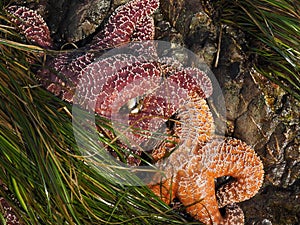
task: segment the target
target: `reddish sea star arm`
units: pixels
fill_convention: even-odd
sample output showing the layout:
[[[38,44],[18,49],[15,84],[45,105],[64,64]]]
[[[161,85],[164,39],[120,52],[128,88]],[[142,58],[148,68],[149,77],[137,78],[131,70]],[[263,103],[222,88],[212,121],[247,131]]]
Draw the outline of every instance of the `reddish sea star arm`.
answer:
[[[155,30],[154,19],[150,16],[146,16],[142,18],[140,19],[142,20],[137,21],[137,23],[133,32],[131,36],[131,40],[134,41],[138,41],[153,40],[155,35]]]
[[[0,213],[4,213],[3,214],[3,216],[7,225],[18,225],[20,224],[20,220],[19,220],[18,216],[15,211],[3,197],[0,197],[0,208],[1,212]],[[2,208],[4,212],[1,211]]]
[[[43,18],[35,11],[25,7],[11,6],[7,8],[7,10],[12,16],[11,17],[11,21],[15,23],[18,28],[25,37],[31,42],[45,48],[51,48],[53,44],[52,45],[52,40],[50,36],[50,31]]]
[[[95,50],[101,50],[118,46],[122,44],[127,43],[131,40],[140,41],[151,40],[154,36],[154,25],[153,18],[149,16],[159,7],[159,0],[134,0],[117,8],[105,26],[104,31],[100,32],[93,41],[92,45],[80,50],[60,54],[46,62],[46,66],[38,72],[38,76],[41,80],[46,88],[51,92],[65,100],[71,102],[78,82],[81,71],[94,60],[99,53],[95,53]],[[52,48],[52,41],[50,37],[50,32],[42,17],[36,12],[25,7],[11,6],[7,10],[12,16],[12,21],[16,23],[21,32],[31,41],[42,47],[48,48]],[[148,52],[144,49],[140,49],[140,55],[152,56],[155,51],[151,43],[149,43]]]
[[[114,47],[123,43],[127,43],[131,41],[132,36],[135,32],[137,26],[140,32],[149,34],[149,24],[147,21],[147,25],[144,30],[142,25],[141,27],[141,21],[146,17],[152,14],[159,6],[159,0],[133,0],[119,7],[118,7],[110,18],[104,29],[104,31],[95,37],[92,44],[91,48],[96,49],[105,47],[106,48]],[[153,27],[150,30],[150,34],[152,33]]]

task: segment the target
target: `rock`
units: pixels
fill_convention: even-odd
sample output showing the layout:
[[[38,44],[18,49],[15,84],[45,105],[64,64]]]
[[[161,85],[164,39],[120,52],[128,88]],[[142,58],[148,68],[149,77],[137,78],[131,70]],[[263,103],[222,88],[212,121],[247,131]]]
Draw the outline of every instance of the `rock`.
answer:
[[[48,12],[48,16],[46,20],[53,34],[54,42],[67,43],[73,43],[83,39],[95,32],[97,27],[99,27],[102,22],[107,15],[110,8],[110,0],[86,0],[82,1],[78,0],[48,0],[47,8]]]

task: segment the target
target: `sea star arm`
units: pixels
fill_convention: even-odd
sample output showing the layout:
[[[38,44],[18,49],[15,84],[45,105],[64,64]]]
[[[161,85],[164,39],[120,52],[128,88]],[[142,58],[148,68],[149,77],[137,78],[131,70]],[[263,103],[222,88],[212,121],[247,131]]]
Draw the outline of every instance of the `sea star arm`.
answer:
[[[225,214],[223,220],[224,220],[223,224],[226,225],[233,225],[231,224],[238,225],[243,225],[244,223],[244,214],[241,208],[236,204],[230,204],[225,207]]]
[[[42,69],[39,74],[40,77],[46,78],[47,84],[45,85],[47,89],[57,95],[60,94],[63,100],[72,101],[73,94],[78,82],[79,77],[85,67],[91,63],[97,55],[94,51],[114,47],[129,42],[130,39],[137,40],[148,40],[154,36],[154,25],[153,18],[148,16],[158,7],[159,2],[155,0],[149,1],[131,1],[117,8],[105,26],[104,31],[97,35],[90,46],[86,50],[91,49],[87,53],[83,52],[77,52],[69,54],[62,54],[48,61],[47,68]],[[141,55],[154,55],[153,45],[150,42],[147,50],[141,48]],[[54,71],[50,71],[48,68],[54,68]],[[63,75],[64,80],[61,79],[59,75]]]
[[[117,8],[109,20],[105,27],[103,32],[96,36],[93,41],[91,48],[95,49],[102,48],[100,49],[114,47],[123,43],[127,43],[131,41],[132,36],[134,33],[137,26],[139,30],[138,34],[139,33],[144,32],[149,36],[149,24],[147,21],[147,25],[144,30],[140,23],[144,20],[144,18],[152,14],[159,6],[159,0],[133,0]],[[150,35],[153,31],[153,25],[150,29]],[[145,19],[149,22],[151,20]]]
[[[218,206],[216,203],[217,201],[214,188],[214,180],[203,172],[200,177],[200,175],[196,173],[191,174],[190,171],[185,171],[181,170],[178,174],[179,180],[178,189],[176,195],[185,207],[187,212],[195,218],[204,223],[210,225],[244,225],[244,216],[243,212],[240,207],[235,204],[231,204],[225,207],[225,213],[224,218],[220,213]]]
[[[41,80],[47,89],[56,95],[67,101],[72,102],[74,93],[79,80],[80,72],[94,60],[97,54],[94,54],[94,50],[101,50],[117,46],[122,44],[127,43],[131,40],[148,40],[154,38],[154,25],[153,18],[149,16],[159,7],[159,0],[141,0],[143,1],[134,0],[117,8],[105,26],[104,31],[94,39],[93,44],[82,50],[69,53],[63,53],[47,60],[45,67],[38,71],[38,76]],[[25,7],[11,6],[7,10],[12,16],[12,21],[16,23],[21,32],[31,41],[42,47],[48,48],[52,47],[52,41],[50,37],[50,32],[42,17],[36,12]],[[148,53],[143,48],[142,53]],[[156,51],[153,49],[151,54]],[[149,44],[151,49],[152,44]]]
[[[252,148],[241,141],[236,139],[219,139],[215,138],[205,144],[197,149],[194,156],[191,161],[187,162],[186,167],[180,171],[178,180],[179,180],[177,195],[184,205],[187,206],[187,211],[197,219],[209,225],[211,220],[213,224],[243,224],[243,215],[227,215],[223,218],[217,209],[239,202],[246,200],[254,196],[262,185],[264,172],[262,163]],[[215,194],[214,179],[223,176],[230,176],[234,178],[234,181],[224,185]],[[227,209],[227,213],[235,213],[239,211],[236,206]]]
[[[6,222],[6,224],[11,225],[16,225],[20,224],[20,221],[18,216],[15,211],[3,197],[0,197],[0,209],[4,209],[3,210],[4,212],[1,211]]]
[[[189,134],[191,134],[196,131],[196,133],[202,129],[210,130],[203,125],[205,124],[204,119],[200,120],[196,118],[199,113],[208,114],[209,110],[204,105],[202,97],[207,97],[211,94],[212,88],[211,82],[205,74],[200,70],[196,68],[180,68],[178,71],[176,67],[172,69],[172,63],[168,65],[159,64],[159,68],[161,69],[164,80],[158,88],[143,99],[143,107],[139,113],[135,115],[131,115],[134,125],[140,128],[144,128],[151,131],[157,131],[164,121],[165,123],[177,110],[181,117],[187,117],[181,120],[183,124],[186,121],[190,121],[181,127]],[[211,118],[210,125],[212,125],[213,118],[208,116],[205,118],[207,122]],[[175,134],[179,136],[184,135],[184,131],[180,134]],[[202,138],[198,138],[199,142]],[[191,119],[195,117],[195,120]],[[163,151],[162,147],[160,150]]]
[[[178,183],[176,180],[176,176],[170,178],[161,180],[161,182],[157,184],[151,185],[149,185],[149,187],[153,193],[157,196],[164,202],[167,204],[169,204],[173,201],[176,196],[178,188]]]
[[[213,117],[205,100],[194,93],[194,96],[190,96],[185,103],[181,105],[178,114],[180,121],[174,123],[174,136],[170,136],[166,142],[163,142],[159,148],[155,150],[155,158],[161,158],[161,152],[169,152],[173,149],[174,150],[168,158],[161,160],[156,163],[157,168],[164,172],[164,176],[158,174],[154,176],[151,185],[149,185],[150,189],[166,203],[169,204],[177,195],[183,192],[178,190],[179,178],[182,179],[185,166],[191,160],[196,160],[193,158],[193,151],[195,147],[195,143],[202,143],[210,140],[211,136],[214,131]],[[193,188],[196,192],[197,187]],[[189,185],[193,185],[192,181]],[[182,190],[187,190],[186,187]]]
[[[138,55],[141,59],[142,60],[149,61],[147,60],[157,59],[157,55],[156,50],[155,41],[153,41],[155,33],[154,19],[150,16],[145,16],[138,21],[135,27],[135,29],[131,36],[131,41],[130,48],[135,50],[136,55]]]
[[[94,55],[93,53],[89,53],[77,55],[75,58],[72,57],[73,53],[64,53],[58,55],[54,58],[47,60],[46,65],[37,72],[37,76],[41,81],[46,89],[55,95],[60,97],[64,100],[69,102],[73,102],[73,97],[79,80],[81,71],[88,65],[92,62]]]
[[[222,218],[216,203],[216,198],[214,188],[214,179],[210,177],[204,172],[202,170],[198,157],[194,157],[188,161],[188,165],[184,168],[178,172],[178,189],[176,195],[180,201],[186,208],[187,213],[188,213],[196,219],[206,224],[219,224]]]
[[[11,14],[11,21],[16,24],[16,25],[21,32],[29,41],[42,47],[47,48],[51,48],[52,46],[52,40],[50,36],[50,31],[43,18],[35,11],[25,7],[13,6],[11,6],[7,8],[7,12]]]
[[[134,41],[138,41],[153,40],[155,35],[155,30],[154,19],[150,16],[146,16],[142,18],[140,19],[142,20],[137,21],[137,23],[133,32],[131,36],[131,40]]]
[[[255,195],[261,187],[263,180],[264,174],[263,165],[261,161],[253,149],[245,143],[237,139],[225,139],[223,142],[219,141],[219,145],[218,150],[220,153],[214,160],[219,163],[221,161],[224,167],[222,173],[215,175],[220,176],[228,175],[233,177],[234,181],[230,182],[218,189],[217,194],[218,203],[219,209],[227,205],[232,203],[244,201],[249,199]],[[213,170],[218,167],[217,165],[211,169]]]

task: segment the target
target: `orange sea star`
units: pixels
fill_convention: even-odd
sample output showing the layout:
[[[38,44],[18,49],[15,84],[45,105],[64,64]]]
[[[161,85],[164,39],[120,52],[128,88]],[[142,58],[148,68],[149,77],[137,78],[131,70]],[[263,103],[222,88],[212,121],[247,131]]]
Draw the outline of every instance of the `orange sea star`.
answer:
[[[158,161],[156,166],[165,172],[165,177],[157,175],[156,180],[156,184],[150,186],[151,190],[167,204],[177,197],[182,203],[186,207],[186,211],[195,218],[206,224],[224,224],[239,225],[244,224],[244,217],[243,212],[235,203],[246,200],[254,196],[262,185],[264,173],[263,168],[263,164],[252,148],[240,140],[228,138],[224,139],[213,135],[214,131],[213,118],[205,100],[198,97],[192,96],[189,102],[182,107],[179,111],[179,116],[180,120],[175,127],[175,134],[179,137],[180,141],[174,141],[179,144],[178,148],[165,160]],[[215,191],[215,179],[224,176],[232,176],[234,180],[226,184],[219,189]],[[225,207],[225,216],[221,215],[219,209]],[[166,152],[166,147],[164,144],[159,151]]]

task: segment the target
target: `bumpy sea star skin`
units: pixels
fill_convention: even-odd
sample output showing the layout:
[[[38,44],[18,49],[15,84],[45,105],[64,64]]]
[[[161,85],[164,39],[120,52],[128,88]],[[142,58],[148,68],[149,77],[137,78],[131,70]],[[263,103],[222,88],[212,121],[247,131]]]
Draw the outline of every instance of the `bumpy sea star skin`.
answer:
[[[137,38],[137,40],[151,40],[154,36],[154,31],[153,20],[150,16],[157,9],[159,5],[159,1],[155,0],[133,0],[122,6],[116,9],[112,16],[109,19],[108,23],[105,27],[103,31],[98,34],[94,39],[91,46],[92,49],[96,49],[109,48],[117,46],[132,41],[133,38]]]
[[[6,221],[6,224],[9,225],[19,225],[20,223],[20,221],[15,211],[10,205],[8,201],[4,198],[0,196],[0,212],[3,216]],[[0,182],[0,187],[2,190],[0,191],[6,192],[7,195],[10,195],[12,200],[14,200],[14,197],[5,184],[4,185],[1,179]]]
[[[16,24],[16,25],[26,38],[32,42],[33,43],[45,48],[51,48],[53,44],[52,45],[52,40],[50,36],[50,32],[49,29],[44,20],[38,13],[25,7],[11,6],[6,11],[12,15],[11,21]]]
[[[160,58],[156,55],[154,45],[150,42],[142,44],[133,44],[133,54],[120,54],[102,58],[98,61],[94,61],[99,53],[91,51],[76,53],[61,54],[47,62],[48,69],[40,70],[39,74],[47,89],[67,101],[75,102],[88,110],[93,110],[100,115],[109,118],[118,117],[117,113],[128,100],[143,94],[147,88],[152,90],[143,98],[143,108],[137,113],[130,113],[127,122],[129,126],[135,126],[150,133],[156,130],[176,112],[178,120],[174,121],[174,128],[167,131],[170,135],[153,152],[153,158],[157,161],[156,166],[166,173],[164,177],[159,174],[155,175],[150,186],[153,192],[168,204],[175,198],[179,199],[193,217],[207,224],[231,224],[240,225],[244,223],[243,212],[235,203],[249,199],[256,194],[262,184],[264,172],[262,163],[252,148],[241,141],[236,139],[223,139],[214,135],[215,128],[212,115],[205,99],[212,94],[212,85],[210,79],[202,72],[195,68],[186,68],[172,58]],[[86,46],[82,50],[97,50],[102,54],[105,49],[112,48],[131,41],[146,41],[154,38],[154,28],[153,19],[149,16],[158,8],[159,0],[133,0],[117,9],[110,18],[103,31],[96,36],[90,45]],[[19,23],[19,27],[28,31],[24,33],[27,38],[44,47],[49,48],[52,44],[47,33],[43,20],[32,11],[26,12],[26,8],[19,9],[11,7],[9,12],[22,19],[25,25]],[[223,176],[230,176],[235,179],[215,191],[214,179]],[[141,133],[125,133],[137,146],[146,140]],[[30,30],[36,18],[39,30],[36,34]],[[45,33],[45,37],[40,40],[34,36]],[[219,209],[225,207],[225,216],[221,215]],[[171,152],[170,156],[164,160],[163,156]],[[73,99],[75,88],[77,96]],[[164,96],[169,92],[169,97]]]
[[[176,150],[164,161],[158,161],[157,166],[166,173],[164,178],[160,176],[156,177],[157,184],[149,186],[153,192],[168,204],[176,197],[179,199],[186,208],[187,212],[197,219],[207,224],[235,224],[240,225],[244,224],[244,218],[242,210],[235,203],[240,202],[248,199],[255,195],[262,185],[264,173],[262,163],[253,149],[240,140],[234,139],[221,139],[213,135],[214,129],[212,116],[204,100],[198,100],[193,97],[189,103],[195,105],[191,108],[196,108],[198,112],[194,113],[190,112],[190,107],[184,107],[178,114],[181,124],[175,128],[175,133],[180,137],[181,142]],[[222,186],[215,194],[215,179],[224,176],[230,176],[234,178],[234,181]],[[225,207],[226,213],[224,217],[221,216],[219,209]],[[189,133],[184,127],[190,128]],[[197,131],[199,134],[197,138]]]
[[[18,218],[16,214],[12,208],[8,203],[3,197],[0,197],[0,206],[3,210],[4,211],[3,215],[6,220],[6,224],[9,225],[18,225],[20,224],[20,220]]]
[[[159,1],[155,0],[148,1],[146,0],[141,1],[131,1],[124,5],[118,7],[109,19],[102,32],[95,36],[91,45],[84,47],[83,52],[85,53],[80,53],[74,54],[74,52],[66,55],[64,54],[49,61],[48,66],[55,69],[55,74],[52,74],[49,80],[50,84],[48,90],[61,95],[62,99],[72,102],[73,99],[69,97],[74,95],[74,91],[81,73],[86,66],[93,62],[101,50],[112,48],[133,41],[141,41],[153,39],[154,35],[154,25],[153,18],[149,16],[159,7]],[[40,76],[43,75],[48,79],[50,73],[48,69],[41,71]],[[63,74],[64,80],[62,80],[60,76],[57,76],[58,73]],[[73,87],[69,91],[69,87]]]
[[[122,44],[128,43],[131,41],[140,41],[153,39],[154,35],[154,25],[153,18],[149,16],[159,7],[159,0],[134,0],[117,8],[110,18],[108,22],[100,33],[94,37],[91,45],[86,46],[82,49],[68,53],[59,54],[54,58],[49,59],[46,64],[45,68],[39,71],[38,75],[46,88],[56,95],[71,103],[81,71],[95,59],[101,50],[112,48]],[[13,15],[12,19],[28,40],[41,46],[48,48],[52,46],[49,29],[41,16],[34,11],[24,7],[11,6],[6,10]]]
[[[96,105],[89,105],[85,108],[95,109],[98,114],[108,118],[112,118],[112,113],[119,112],[119,110],[125,103],[131,99],[145,94],[145,90],[152,91],[143,100],[143,107],[138,114],[130,114],[128,120],[128,126],[136,127],[137,129],[150,132],[154,132],[174,114],[180,106],[188,97],[189,92],[196,93],[203,98],[211,94],[212,88],[210,80],[201,70],[194,68],[182,68],[178,70],[172,67],[173,64],[169,65],[164,64],[164,61],[146,62],[140,62],[140,58],[136,58],[132,56],[117,55],[110,58],[90,64],[85,71],[84,84],[89,84],[84,88],[79,86],[78,94],[80,97],[80,106],[84,102],[90,103],[96,102]],[[141,136],[137,135],[131,136],[131,131],[126,135],[132,137],[136,145],[140,145],[145,139],[145,132]],[[122,64],[115,58],[125,57]],[[173,71],[172,75],[166,74],[166,70]],[[113,71],[106,67],[116,69]],[[95,82],[91,86],[89,82]],[[169,92],[168,97],[164,94]],[[120,71],[118,69],[121,65]]]
[[[244,224],[237,221],[228,221],[230,217],[222,219],[218,209],[230,204],[243,201],[249,199],[258,191],[261,186],[263,178],[263,167],[261,162],[255,153],[254,150],[239,140],[233,139],[213,139],[200,148],[194,156],[190,157],[191,160],[185,165],[183,170],[178,171],[178,186],[177,195],[181,202],[187,206],[196,203],[196,204],[186,208],[191,215],[209,225],[212,220],[212,224]],[[217,200],[214,188],[214,179],[223,176],[231,176],[236,180],[221,187],[217,192]],[[239,217],[231,217],[231,219],[235,219],[242,220]]]

